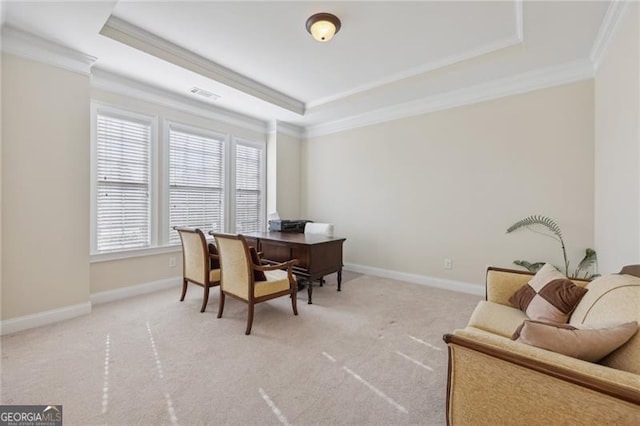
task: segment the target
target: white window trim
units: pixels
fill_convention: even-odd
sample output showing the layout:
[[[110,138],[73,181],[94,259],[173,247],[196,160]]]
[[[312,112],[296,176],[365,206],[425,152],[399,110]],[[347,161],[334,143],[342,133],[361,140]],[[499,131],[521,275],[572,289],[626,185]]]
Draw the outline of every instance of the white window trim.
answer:
[[[171,253],[181,252],[181,244],[168,244],[169,204],[169,128],[224,140],[224,195],[225,209],[224,226],[225,232],[235,232],[235,154],[237,145],[252,146],[263,150],[263,160],[261,166],[261,186],[263,226],[266,230],[266,184],[267,142],[234,136],[232,134],[187,124],[151,114],[140,113],[121,106],[91,99],[90,106],[90,168],[91,172],[90,193],[90,263],[95,263]],[[97,117],[100,112],[137,121],[149,122],[151,129],[150,168],[150,218],[151,224],[150,247],[97,253]]]
[[[229,159],[230,134],[185,124],[176,121],[165,119],[163,122],[162,165],[163,169],[162,178],[162,204],[160,207],[160,227],[159,237],[162,245],[170,246],[169,241],[169,197],[169,142],[170,137],[169,134],[171,129],[208,138],[223,140],[224,148],[223,168],[224,166],[223,189],[225,206],[224,215],[223,227],[226,231],[229,226],[228,204],[229,204],[227,187],[229,184]]]
[[[182,251],[181,245],[176,245],[172,245],[153,247],[138,249],[124,250],[95,254],[90,255],[90,263],[95,263],[141,257],[171,253],[177,253]]]
[[[91,199],[90,208],[90,254],[91,260],[98,259],[112,253],[122,253],[151,250],[157,247],[157,232],[153,232],[157,227],[158,221],[156,208],[158,188],[157,184],[158,166],[157,138],[158,132],[158,117],[131,111],[126,109],[95,101],[91,101],[91,121],[90,125],[91,135],[91,149],[90,168],[91,172],[90,195]],[[150,247],[133,250],[116,251],[100,253],[97,250],[97,171],[97,116],[102,113],[126,119],[150,123],[151,132],[150,161],[150,200]]]
[[[230,210],[230,218],[233,217],[234,219],[230,224],[230,228],[229,232],[235,233],[236,231],[235,209],[236,203],[236,194],[235,169],[237,145],[251,146],[260,149],[262,152],[262,160],[260,168],[261,183],[260,181],[261,201],[262,210],[259,215],[262,216],[262,231],[266,231],[266,181],[267,145],[266,141],[257,141],[233,136],[231,142],[231,148],[232,158],[229,159],[229,164],[233,164],[233,173],[229,172],[231,176],[229,196],[231,199],[229,204]]]

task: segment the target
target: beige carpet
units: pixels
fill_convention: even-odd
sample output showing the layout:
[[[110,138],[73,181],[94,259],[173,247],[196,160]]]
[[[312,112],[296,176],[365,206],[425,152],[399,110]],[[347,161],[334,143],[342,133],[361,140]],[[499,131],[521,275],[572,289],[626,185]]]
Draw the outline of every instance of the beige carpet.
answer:
[[[227,297],[224,318],[216,319],[218,292],[212,292],[206,313],[199,313],[202,289],[190,286],[185,302],[179,303],[179,288],[97,306],[90,315],[28,331],[2,337],[1,404],[63,404],[64,425],[110,424],[253,425],[297,424],[360,425],[444,424],[447,354],[441,335],[465,324],[479,297],[374,277],[345,273],[342,292],[336,292],[335,274],[323,288],[314,288],[313,305],[306,304],[306,291],[299,293],[299,317],[293,317],[288,297],[257,305],[252,335],[245,337],[246,305]]]

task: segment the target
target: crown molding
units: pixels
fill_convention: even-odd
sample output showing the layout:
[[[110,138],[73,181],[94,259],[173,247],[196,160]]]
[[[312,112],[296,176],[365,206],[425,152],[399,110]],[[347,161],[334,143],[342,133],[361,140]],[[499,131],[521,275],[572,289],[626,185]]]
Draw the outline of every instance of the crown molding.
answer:
[[[591,78],[594,74],[591,62],[587,60],[568,63],[560,66],[545,68],[495,80],[466,88],[452,91],[389,107],[333,121],[306,127],[305,137],[309,138],[321,136],[352,129],[456,107],[523,93],[544,88],[557,86]]]
[[[90,75],[90,71],[91,67],[97,58],[63,46],[45,39],[39,36],[6,24],[2,26],[2,43],[1,48],[3,52],[9,53],[23,58],[45,63],[51,65],[85,75]]]
[[[373,82],[358,86],[352,89],[326,97],[307,103],[306,107],[308,111],[319,106],[323,105],[367,91],[426,73],[467,60],[491,53],[505,48],[513,46],[522,42],[516,35],[508,38],[497,41],[457,55],[448,56],[438,61],[433,62],[401,72]]]
[[[267,133],[267,123],[261,120],[226,109],[210,105],[206,103],[164,90],[155,86],[135,80],[98,68],[94,67],[91,76],[91,87],[130,97],[165,107],[171,108],[212,120],[217,120],[225,123],[261,133]]]
[[[293,124],[277,120],[273,120],[268,123],[268,133],[271,134],[282,133],[293,137],[300,138],[304,137],[305,132],[303,127],[298,126]]]
[[[308,102],[306,105],[307,110],[363,92],[381,87],[388,84],[394,83],[458,63],[475,58],[510,47],[517,45],[523,42],[524,38],[523,31],[523,15],[522,0],[516,0],[514,3],[514,16],[515,34],[477,47],[458,54],[453,55],[397,73],[375,81],[358,86],[349,90]]]
[[[305,111],[305,106],[303,102],[249,78],[230,69],[194,53],[114,16],[110,16],[100,31],[100,34],[156,57],[209,78],[297,114],[304,115]]]
[[[290,136],[298,138],[302,138],[304,135],[304,128],[293,124],[281,121],[278,121],[277,131]]]
[[[627,11],[630,4],[630,2],[626,1],[615,0],[610,3],[595,40],[590,53],[590,59],[593,65],[595,71],[598,69],[605,55],[611,40],[615,34],[619,25]]]

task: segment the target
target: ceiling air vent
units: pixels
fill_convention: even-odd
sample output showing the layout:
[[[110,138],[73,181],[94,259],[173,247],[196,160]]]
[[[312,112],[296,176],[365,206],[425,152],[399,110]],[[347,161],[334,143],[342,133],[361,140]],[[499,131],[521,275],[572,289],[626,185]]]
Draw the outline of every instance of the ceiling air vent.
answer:
[[[197,87],[194,87],[189,90],[190,93],[202,96],[208,98],[212,100],[216,100],[220,98],[220,96]]]

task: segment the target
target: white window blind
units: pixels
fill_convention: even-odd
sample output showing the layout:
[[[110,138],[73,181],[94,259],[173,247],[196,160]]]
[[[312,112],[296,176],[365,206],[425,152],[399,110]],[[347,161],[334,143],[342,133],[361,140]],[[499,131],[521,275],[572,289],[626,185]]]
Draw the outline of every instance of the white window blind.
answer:
[[[99,252],[140,248],[150,246],[150,162],[151,124],[101,114],[97,115],[97,167],[96,244]]]
[[[236,233],[242,233],[261,231],[264,229],[264,213],[263,180],[263,149],[252,146],[237,144],[236,149],[235,180],[236,184],[235,205],[236,227]]]
[[[218,139],[176,130],[171,127],[169,134],[169,243],[180,243],[179,234],[172,227],[179,226],[197,227],[205,230],[224,231],[224,142],[222,138]]]

